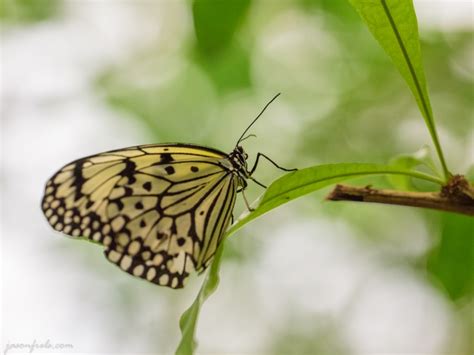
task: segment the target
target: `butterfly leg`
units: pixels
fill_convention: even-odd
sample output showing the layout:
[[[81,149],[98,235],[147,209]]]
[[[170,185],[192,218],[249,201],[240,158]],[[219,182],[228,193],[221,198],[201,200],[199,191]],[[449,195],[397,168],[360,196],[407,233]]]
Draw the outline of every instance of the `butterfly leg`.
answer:
[[[261,183],[257,180],[251,176],[250,175],[250,179],[256,183],[260,186],[266,189],[267,187],[267,186]]]
[[[244,190],[240,191],[242,192],[242,194],[245,204],[247,208],[250,212],[254,211],[255,209],[251,207],[250,206],[244,192]]]
[[[249,172],[250,175],[252,175],[256,169],[259,161],[259,159],[261,156],[268,160],[271,163],[276,167],[281,170],[290,172],[291,171],[295,171],[298,169],[290,169],[284,168],[280,166],[270,158],[264,154],[259,152],[257,155],[256,160],[253,167],[252,168]]]

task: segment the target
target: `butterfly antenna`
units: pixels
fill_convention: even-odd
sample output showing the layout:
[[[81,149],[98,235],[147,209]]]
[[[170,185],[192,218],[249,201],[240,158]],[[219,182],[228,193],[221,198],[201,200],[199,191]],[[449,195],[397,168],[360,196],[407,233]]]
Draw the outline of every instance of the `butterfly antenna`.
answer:
[[[244,137],[239,140],[239,143],[244,141],[249,138],[254,137],[254,138],[258,137],[254,134],[250,134]]]
[[[260,117],[268,107],[281,93],[278,93],[268,102],[257,116],[250,124],[245,130],[237,141],[236,146],[237,147],[239,143],[243,140],[243,138],[248,131],[251,127]]]

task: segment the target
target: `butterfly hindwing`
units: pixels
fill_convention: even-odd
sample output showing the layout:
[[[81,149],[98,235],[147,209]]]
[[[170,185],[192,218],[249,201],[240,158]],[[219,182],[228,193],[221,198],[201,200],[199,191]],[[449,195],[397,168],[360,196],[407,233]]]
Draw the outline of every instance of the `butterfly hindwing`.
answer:
[[[53,228],[73,237],[84,237],[104,245],[106,257],[125,271],[154,283],[174,288],[183,287],[185,279],[193,270],[202,271],[208,264],[214,254],[222,236],[230,222],[232,210],[234,205],[238,181],[226,166],[226,154],[212,149],[189,145],[170,144],[139,146],[108,152],[78,160],[64,167],[48,181],[42,204],[43,211]]]

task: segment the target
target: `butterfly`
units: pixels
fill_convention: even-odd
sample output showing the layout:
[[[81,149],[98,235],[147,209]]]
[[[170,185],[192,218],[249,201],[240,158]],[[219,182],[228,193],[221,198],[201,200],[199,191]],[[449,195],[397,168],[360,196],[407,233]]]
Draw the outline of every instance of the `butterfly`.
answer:
[[[258,153],[253,167],[249,169],[247,162],[248,156],[240,144],[248,131],[279,93],[269,102],[241,135],[233,151],[227,154],[218,150],[198,145],[174,143],[142,145],[109,151],[79,159],[66,165],[50,178],[46,185],[41,208],[50,225],[56,230],[73,237],[88,239],[104,246],[104,252],[107,259],[128,273],[158,285],[181,289],[192,271],[202,273],[210,263],[231,221],[237,193],[245,190],[249,178],[265,188],[265,186],[252,177],[260,157],[266,158],[277,167],[285,171],[297,170],[282,168],[262,153]],[[243,193],[245,204],[250,209]]]

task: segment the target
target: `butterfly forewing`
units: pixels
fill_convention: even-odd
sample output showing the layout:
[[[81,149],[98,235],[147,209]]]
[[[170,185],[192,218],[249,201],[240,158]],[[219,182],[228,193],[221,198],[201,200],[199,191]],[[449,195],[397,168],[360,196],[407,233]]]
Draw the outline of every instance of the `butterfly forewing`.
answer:
[[[48,181],[42,203],[42,209],[50,224],[57,230],[74,237],[85,237],[105,246],[105,255],[111,261],[127,272],[157,284],[175,288],[183,287],[186,278],[192,270],[202,271],[211,260],[230,221],[239,181],[228,167],[227,155],[216,150],[192,145],[167,144],[140,146],[112,151],[81,159],[65,166]]]

